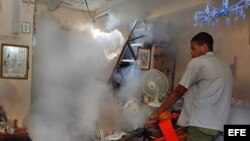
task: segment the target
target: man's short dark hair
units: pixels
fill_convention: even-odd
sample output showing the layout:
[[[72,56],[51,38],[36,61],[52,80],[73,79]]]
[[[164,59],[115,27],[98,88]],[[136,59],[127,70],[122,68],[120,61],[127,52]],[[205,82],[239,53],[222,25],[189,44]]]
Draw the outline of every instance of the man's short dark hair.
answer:
[[[201,45],[203,44],[207,44],[211,52],[212,50],[213,52],[213,44],[214,40],[213,42],[213,37],[209,34],[205,32],[201,32],[199,33],[192,38],[191,42],[195,41],[196,42]]]

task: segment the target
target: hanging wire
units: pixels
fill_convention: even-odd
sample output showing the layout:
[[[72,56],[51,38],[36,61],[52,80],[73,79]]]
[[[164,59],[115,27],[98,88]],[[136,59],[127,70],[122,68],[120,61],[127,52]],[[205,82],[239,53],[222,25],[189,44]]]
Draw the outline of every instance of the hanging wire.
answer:
[[[87,6],[87,11],[91,19],[92,18],[94,22],[94,15],[91,14],[89,9],[87,0],[85,0],[86,8]]]

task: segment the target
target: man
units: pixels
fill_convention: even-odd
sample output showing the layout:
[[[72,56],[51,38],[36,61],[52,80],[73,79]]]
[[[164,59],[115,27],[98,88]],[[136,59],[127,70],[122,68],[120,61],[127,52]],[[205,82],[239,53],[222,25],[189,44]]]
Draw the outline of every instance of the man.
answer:
[[[191,41],[191,52],[193,59],[189,63],[185,72],[181,80],[178,85],[171,93],[165,102],[151,115],[149,119],[154,119],[158,118],[159,114],[165,111],[169,108],[179,99],[184,95],[184,105],[177,123],[178,125],[188,127],[188,134],[187,141],[214,141],[220,134],[223,130],[223,125],[227,123],[229,113],[231,93],[232,89],[232,84],[233,80],[231,71],[228,65],[218,58],[217,58],[213,52],[213,39],[211,35],[205,32],[201,32],[193,37]]]

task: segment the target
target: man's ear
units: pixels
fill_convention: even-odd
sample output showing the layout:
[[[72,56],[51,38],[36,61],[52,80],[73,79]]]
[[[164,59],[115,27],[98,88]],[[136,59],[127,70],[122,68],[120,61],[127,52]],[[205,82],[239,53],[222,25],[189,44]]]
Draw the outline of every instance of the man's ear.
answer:
[[[207,44],[203,44],[201,47],[202,51],[205,52],[208,50],[208,45]]]

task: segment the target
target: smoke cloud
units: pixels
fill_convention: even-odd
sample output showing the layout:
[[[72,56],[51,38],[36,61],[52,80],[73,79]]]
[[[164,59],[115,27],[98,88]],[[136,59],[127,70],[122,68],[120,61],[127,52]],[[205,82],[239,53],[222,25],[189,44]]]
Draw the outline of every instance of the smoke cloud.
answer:
[[[138,67],[138,65],[136,61],[134,64],[128,67],[121,70],[121,75],[125,76],[123,81],[122,82],[122,87],[118,92],[116,96],[121,102],[122,103],[124,112],[123,111],[124,122],[122,128],[129,131],[139,127],[143,127],[144,123],[146,123],[147,119],[151,113],[152,109],[144,104],[143,103],[143,93],[141,89],[142,80],[143,72]]]
[[[112,60],[116,57],[116,53],[120,51],[116,49],[123,45],[124,39],[121,33],[117,29],[109,34],[99,33],[98,38],[93,35],[93,27],[90,25],[83,25],[86,27],[82,31],[62,30],[54,21],[51,13],[45,13],[38,18],[37,39],[37,45],[34,49],[34,67],[32,95],[32,108],[27,120],[28,129],[32,140],[39,141],[49,140],[54,141],[65,141],[92,140],[95,136],[96,126],[99,114],[99,110],[102,105],[98,104],[105,99],[110,92],[110,88],[107,84],[107,79],[113,67]]]

